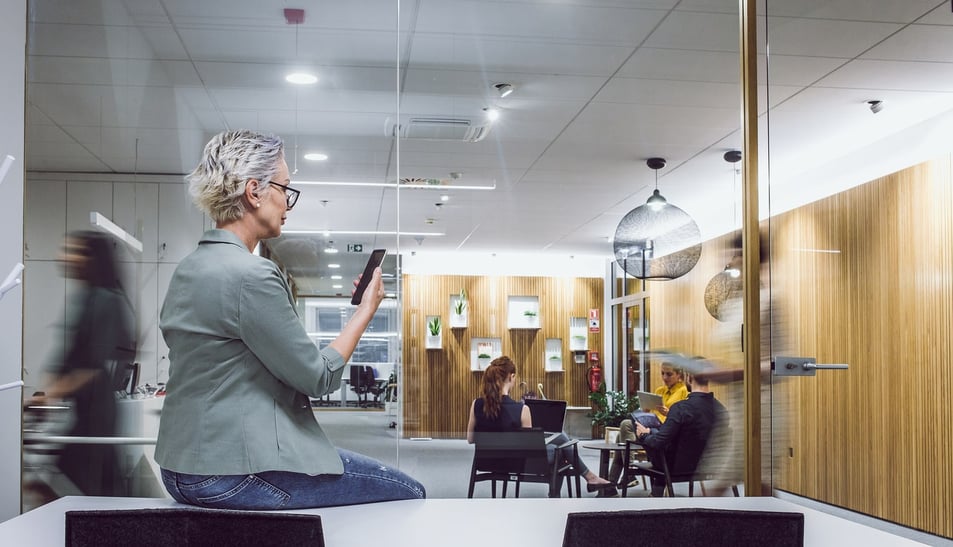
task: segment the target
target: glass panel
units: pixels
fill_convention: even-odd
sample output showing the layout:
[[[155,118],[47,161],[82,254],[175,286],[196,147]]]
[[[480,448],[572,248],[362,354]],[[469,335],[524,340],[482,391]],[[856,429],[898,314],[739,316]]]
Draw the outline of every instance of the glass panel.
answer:
[[[158,326],[158,316],[172,272],[213,222],[196,211],[183,184],[183,176],[194,168],[209,137],[225,129],[246,129],[281,136],[292,185],[301,196],[283,221],[283,236],[262,243],[257,252],[278,262],[298,300],[299,315],[320,346],[327,344],[354,310],[347,298],[372,249],[389,250],[383,266],[387,298],[351,360],[376,367],[385,380],[400,369],[400,294],[396,140],[384,127],[398,118],[398,0],[326,3],[286,11],[280,4],[244,0],[234,2],[29,0],[25,217],[25,256],[31,282],[25,285],[24,358],[26,394],[42,388],[48,348],[64,337],[55,326],[63,321],[63,307],[76,288],[59,275],[58,255],[64,232],[90,228],[90,211],[97,211],[143,244],[140,252],[118,245],[125,289],[136,312],[140,392],[119,401],[120,431],[127,436],[155,437],[161,398],[153,395],[169,376],[169,356]],[[49,497],[77,493],[75,487],[57,482],[55,460],[44,446],[24,449],[25,510]],[[396,422],[396,409],[373,408],[354,413],[317,409],[318,419],[333,442],[369,418],[384,424]],[[123,488],[132,495],[163,496],[158,479],[133,473],[141,457],[152,458],[152,445],[122,447]],[[398,465],[396,438],[386,427],[370,454],[390,465]],[[360,450],[351,436],[337,445]],[[305,72],[314,78],[292,81],[291,74]],[[27,418],[26,428],[43,427]]]
[[[776,363],[772,382],[773,486],[778,489],[948,537],[953,537],[949,514],[930,510],[938,499],[953,499],[949,468],[953,455],[951,420],[892,419],[897,409],[914,408],[917,416],[949,416],[949,405],[940,397],[923,397],[924,379],[931,386],[950,385],[951,347],[945,341],[950,330],[951,274],[950,246],[952,209],[950,168],[953,17],[949,2],[872,0],[846,2],[835,0],[770,0],[766,2],[767,68],[762,107],[770,106],[761,142],[762,188],[765,241],[770,241],[770,261],[763,270],[763,316],[771,318],[762,334]],[[782,356],[810,357],[819,365],[849,364],[848,370],[807,370],[795,363],[790,370],[808,375],[780,376]],[[914,469],[929,480],[903,481],[900,495],[890,479],[899,469]]]

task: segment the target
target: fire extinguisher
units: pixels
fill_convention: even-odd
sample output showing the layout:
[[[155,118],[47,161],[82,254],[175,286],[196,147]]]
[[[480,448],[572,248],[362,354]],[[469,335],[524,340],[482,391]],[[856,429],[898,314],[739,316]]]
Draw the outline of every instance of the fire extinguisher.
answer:
[[[587,378],[590,392],[598,392],[602,383],[602,370],[599,364],[599,359],[598,352],[590,351],[589,354],[589,358],[590,366],[587,371]]]

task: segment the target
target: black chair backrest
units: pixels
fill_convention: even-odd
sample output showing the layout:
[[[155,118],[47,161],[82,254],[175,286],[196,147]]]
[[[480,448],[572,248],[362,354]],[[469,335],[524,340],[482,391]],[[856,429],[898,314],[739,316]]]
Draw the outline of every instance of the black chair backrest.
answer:
[[[226,545],[240,547],[244,546],[321,547],[325,545],[321,517],[317,515],[217,510],[173,509],[145,509],[141,510],[69,511],[65,513],[65,544],[69,547],[83,547],[88,546],[105,547],[134,545],[138,547],[167,547],[171,545],[192,546]]]
[[[567,405],[566,401],[534,399],[528,399],[523,402],[530,408],[533,427],[539,428],[548,433],[555,433],[562,432],[564,423]]]
[[[567,517],[563,547],[587,547],[593,545],[604,547],[626,547],[637,544],[641,547],[673,547],[695,545],[710,547],[759,547],[765,545],[776,547],[803,547],[804,514],[788,512],[686,508],[672,509],[570,513]]]
[[[374,387],[376,384],[376,376],[374,367],[370,366],[364,366],[362,373],[362,382],[365,387]]]
[[[364,367],[357,365],[351,365],[349,369],[349,382],[352,389],[356,391],[360,390],[364,385]]]
[[[474,432],[475,443],[474,466],[477,471],[496,471],[523,472],[528,466],[537,467],[539,462],[546,463],[547,455],[545,443],[545,434],[541,429],[534,428],[505,432]]]

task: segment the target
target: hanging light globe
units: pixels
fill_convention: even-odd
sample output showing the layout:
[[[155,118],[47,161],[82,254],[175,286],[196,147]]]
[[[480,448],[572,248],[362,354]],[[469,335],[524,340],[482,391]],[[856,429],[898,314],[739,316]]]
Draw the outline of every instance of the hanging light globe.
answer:
[[[626,214],[617,227],[613,242],[615,260],[627,274],[639,279],[675,279],[688,273],[697,263],[701,254],[701,234],[696,222],[684,211],[668,202],[656,188],[647,202]],[[656,187],[659,169],[665,166],[665,160],[661,158],[650,158],[646,164],[656,171]]]

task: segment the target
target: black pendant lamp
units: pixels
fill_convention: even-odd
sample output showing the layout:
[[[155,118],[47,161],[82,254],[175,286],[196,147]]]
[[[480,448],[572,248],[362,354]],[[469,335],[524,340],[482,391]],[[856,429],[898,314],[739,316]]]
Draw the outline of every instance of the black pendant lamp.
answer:
[[[647,166],[655,171],[656,187],[646,203],[634,209],[625,215],[616,229],[613,246],[616,261],[628,275],[640,279],[675,279],[689,272],[699,260],[701,252],[701,237],[699,227],[687,213],[667,201],[658,191],[658,170],[667,165],[664,158],[651,158],[646,161]]]

